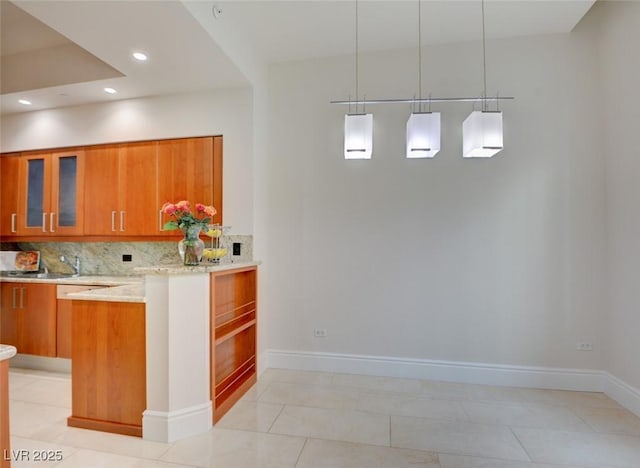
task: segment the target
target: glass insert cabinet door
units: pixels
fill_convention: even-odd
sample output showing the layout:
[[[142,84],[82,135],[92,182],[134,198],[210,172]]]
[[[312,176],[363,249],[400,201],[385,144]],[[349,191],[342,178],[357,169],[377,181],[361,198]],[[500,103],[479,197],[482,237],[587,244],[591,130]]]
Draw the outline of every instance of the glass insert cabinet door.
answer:
[[[41,236],[82,234],[82,191],[80,185],[84,159],[83,151],[75,151],[71,153],[32,154],[24,157],[23,164],[24,171],[22,180],[24,184],[22,201],[24,205],[24,223],[18,233],[20,235],[33,235]]]

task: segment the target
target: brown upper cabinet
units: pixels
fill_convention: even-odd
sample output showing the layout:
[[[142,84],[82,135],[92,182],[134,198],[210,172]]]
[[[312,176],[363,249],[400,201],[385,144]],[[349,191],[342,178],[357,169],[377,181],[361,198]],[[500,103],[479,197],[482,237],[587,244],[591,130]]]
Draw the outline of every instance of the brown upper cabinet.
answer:
[[[66,151],[44,152],[32,152],[23,154],[20,159],[20,167],[18,185],[18,206],[16,236],[64,236],[81,235],[83,231],[83,207],[84,195],[81,189],[84,169],[84,151],[80,149]]]
[[[175,203],[181,200],[189,200],[192,204],[199,203],[214,206],[218,211],[211,223],[222,223],[222,188],[220,182],[216,183],[216,175],[221,180],[221,169],[222,137],[203,137],[185,139],[165,140],[158,142],[158,212],[159,220],[158,229],[165,235],[176,235],[176,231],[163,231],[163,224],[170,219],[159,212],[162,205],[167,202]]]
[[[18,185],[20,178],[20,155],[16,153],[0,157],[0,237],[13,236],[17,235],[18,217],[19,195]]]
[[[87,148],[84,186],[85,190],[85,219],[84,234],[88,236],[136,236],[153,235],[157,233],[155,211],[157,164],[157,142],[140,142]]]
[[[179,231],[163,231],[163,225],[167,221],[160,211],[162,204],[182,200],[214,206],[218,212],[212,222],[222,224],[222,136],[209,136],[166,140],[98,145],[64,151],[58,150],[5,154],[0,157],[0,176],[2,184],[0,195],[0,235],[4,238],[28,238],[37,241],[44,237],[74,236],[79,240],[123,240],[128,237],[138,240],[143,238],[159,240],[165,237],[179,235]]]

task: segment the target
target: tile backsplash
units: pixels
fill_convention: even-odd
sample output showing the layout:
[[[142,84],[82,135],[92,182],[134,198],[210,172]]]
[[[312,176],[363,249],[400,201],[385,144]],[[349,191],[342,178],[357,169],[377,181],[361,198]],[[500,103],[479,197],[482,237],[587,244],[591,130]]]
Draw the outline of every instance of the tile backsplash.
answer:
[[[61,254],[72,260],[78,255],[81,262],[81,273],[85,275],[127,275],[136,274],[133,268],[145,266],[172,265],[181,264],[176,241],[164,241],[162,242],[60,242],[4,243],[0,245],[0,250],[37,250],[41,252],[41,268],[47,267],[51,272],[72,273],[71,268],[59,261]],[[223,240],[224,245],[228,246],[229,251],[222,263],[250,261],[253,257],[252,246],[252,236],[240,235],[226,235]],[[232,243],[241,243],[241,256],[232,256]],[[131,261],[124,261],[124,256],[130,256]],[[208,241],[203,238],[207,246]]]

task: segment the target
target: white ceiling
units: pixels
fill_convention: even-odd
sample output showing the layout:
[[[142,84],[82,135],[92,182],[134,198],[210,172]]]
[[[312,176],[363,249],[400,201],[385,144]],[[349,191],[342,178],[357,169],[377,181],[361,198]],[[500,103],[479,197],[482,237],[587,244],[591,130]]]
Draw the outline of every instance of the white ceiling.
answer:
[[[354,53],[355,46],[355,1],[248,0],[216,1],[209,0],[103,1],[13,0],[13,4],[35,18],[27,18],[18,28],[2,25],[2,67],[8,64],[28,82],[27,75],[34,73],[31,69],[17,70],[16,56],[42,57],[47,47],[60,46],[60,41],[66,38],[115,72],[108,78],[83,78],[72,84],[44,83],[54,72],[42,73],[31,89],[2,94],[1,110],[3,114],[128,98],[243,86],[250,84],[248,79],[240,70],[250,57],[255,63],[269,63]],[[595,0],[485,0],[486,32],[488,38],[560,33],[570,32],[593,4]],[[418,0],[359,0],[359,51],[417,47]],[[479,0],[422,0],[422,35],[424,44],[468,41],[481,39],[481,4]],[[91,65],[75,62],[65,65],[58,65],[47,69],[64,68],[71,75],[83,76]],[[151,59],[141,64],[131,59],[131,52],[139,49],[148,53]],[[102,90],[107,86],[117,89],[117,95],[107,95]],[[28,108],[17,103],[21,97],[34,103]],[[39,29],[32,24],[39,21],[46,25]],[[214,18],[214,5],[220,13]],[[241,41],[244,47],[236,47]]]

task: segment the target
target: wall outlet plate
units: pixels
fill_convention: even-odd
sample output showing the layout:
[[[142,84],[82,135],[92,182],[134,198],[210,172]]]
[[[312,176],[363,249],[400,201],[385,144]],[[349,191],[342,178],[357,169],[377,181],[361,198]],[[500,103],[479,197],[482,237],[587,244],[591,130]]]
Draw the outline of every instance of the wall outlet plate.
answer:
[[[314,336],[317,337],[326,337],[327,335],[327,330],[325,329],[314,329]]]

